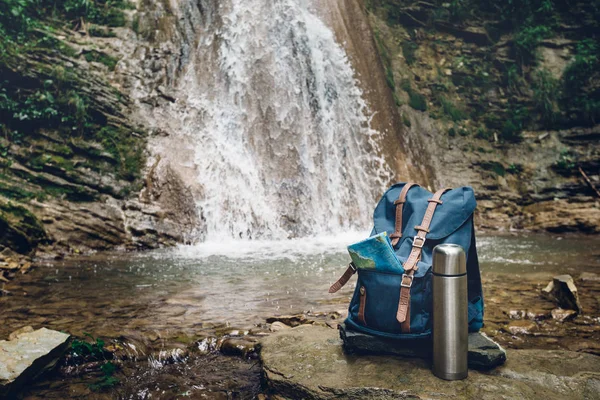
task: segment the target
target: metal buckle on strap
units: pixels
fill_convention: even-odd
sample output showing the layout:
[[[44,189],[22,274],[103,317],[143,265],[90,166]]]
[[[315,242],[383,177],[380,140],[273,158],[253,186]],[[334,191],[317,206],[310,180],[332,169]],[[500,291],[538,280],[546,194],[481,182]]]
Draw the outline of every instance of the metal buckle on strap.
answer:
[[[402,277],[401,287],[411,288],[413,281],[413,276],[411,275],[403,274]],[[409,279],[411,280],[407,283],[405,283],[405,278]]]
[[[425,243],[426,239],[417,235],[413,237],[413,242],[412,246],[418,248],[423,248],[423,247]],[[417,240],[421,240],[422,241],[420,244],[420,246],[417,242]]]
[[[357,271],[357,269],[353,262],[350,262],[348,266],[350,268],[355,272]]]

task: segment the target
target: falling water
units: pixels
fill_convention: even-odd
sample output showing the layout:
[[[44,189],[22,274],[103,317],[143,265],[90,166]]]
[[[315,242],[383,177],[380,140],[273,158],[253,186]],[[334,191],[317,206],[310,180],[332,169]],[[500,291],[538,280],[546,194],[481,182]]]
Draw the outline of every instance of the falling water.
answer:
[[[193,165],[199,187],[198,205],[206,221],[207,240],[229,237],[250,238],[285,238],[368,228],[376,197],[390,180],[390,173],[380,157],[376,140],[378,132],[370,128],[370,114],[345,51],[336,41],[334,34],[317,16],[310,0],[203,0],[199,3],[204,22],[197,30],[197,48],[178,85],[186,100],[179,102],[176,116],[182,124],[176,138],[194,151]]]

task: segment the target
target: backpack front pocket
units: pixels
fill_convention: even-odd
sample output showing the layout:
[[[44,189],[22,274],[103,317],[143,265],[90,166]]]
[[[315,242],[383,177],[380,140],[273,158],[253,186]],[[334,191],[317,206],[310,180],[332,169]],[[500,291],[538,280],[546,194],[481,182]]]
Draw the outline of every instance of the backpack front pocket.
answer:
[[[386,333],[394,336],[408,334],[402,332],[401,325],[396,318],[399,303],[402,274],[364,269],[359,269],[356,289],[350,305],[348,323],[354,327],[367,332],[372,330],[376,334]],[[410,315],[411,326],[409,334],[413,337],[417,335],[429,335],[431,331],[431,266],[420,263],[419,267],[415,274],[411,288]]]

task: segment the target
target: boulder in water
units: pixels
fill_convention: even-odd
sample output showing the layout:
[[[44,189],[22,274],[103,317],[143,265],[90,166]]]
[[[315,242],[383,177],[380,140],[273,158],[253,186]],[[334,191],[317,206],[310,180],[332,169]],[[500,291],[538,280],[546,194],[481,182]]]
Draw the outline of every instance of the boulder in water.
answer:
[[[542,290],[542,295],[546,298],[556,303],[560,307],[566,309],[574,310],[578,313],[582,313],[582,309],[577,292],[577,288],[574,283],[573,278],[569,275],[562,275],[558,276],[555,276],[551,282]]]
[[[56,331],[43,328],[34,331],[31,327],[26,327],[12,333],[8,341],[4,340],[0,341],[0,398],[10,398],[15,395],[15,392],[27,382],[34,379],[43,373],[53,368],[58,360],[67,349],[70,335]]]

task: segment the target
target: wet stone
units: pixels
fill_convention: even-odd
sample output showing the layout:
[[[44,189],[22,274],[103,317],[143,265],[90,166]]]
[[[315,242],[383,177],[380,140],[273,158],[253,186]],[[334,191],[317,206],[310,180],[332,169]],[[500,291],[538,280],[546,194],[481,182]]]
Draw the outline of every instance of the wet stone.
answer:
[[[538,330],[538,326],[535,322],[526,320],[518,320],[510,323],[506,328],[508,332],[514,335],[531,335]]]
[[[573,278],[569,275],[561,275],[559,276],[555,276],[551,282],[542,290],[542,295],[546,298],[556,303],[560,307],[577,311],[578,313],[582,312],[581,304],[578,295],[577,288],[574,283]]]
[[[600,282],[600,275],[596,274],[597,273],[583,272],[578,279],[584,282]]]
[[[228,338],[223,341],[220,348],[221,353],[227,355],[238,356],[246,358],[255,358],[257,352],[259,348],[258,342],[250,339],[232,338]]]
[[[279,321],[276,321],[271,324],[270,328],[269,328],[271,332],[275,332],[286,329],[290,329],[291,327]]]
[[[68,347],[69,335],[64,333],[43,328],[33,331],[29,326],[13,333],[8,341],[0,340],[0,398],[9,398],[24,385],[38,376],[54,367],[59,359]]]
[[[436,378],[430,370],[430,363],[423,359],[381,355],[358,355],[345,353],[342,348],[342,341],[333,329],[304,325],[276,333],[262,340],[261,359],[265,384],[270,393],[288,399],[383,399],[441,399],[446,398],[487,400],[504,399],[576,399],[593,398],[600,387],[600,357],[592,355],[567,351],[541,350],[510,350],[505,364],[484,373],[470,369],[468,379],[456,381],[446,381]]]
[[[383,338],[374,336],[348,329],[344,324],[340,324],[339,329],[340,337],[343,343],[344,351],[349,354],[384,354],[395,355],[403,357],[410,357],[431,358],[431,342],[428,340],[399,340]],[[469,367],[475,369],[490,369],[502,364],[506,361],[506,351],[498,344],[492,340],[487,335],[479,333],[469,333],[468,360]]]
[[[552,318],[557,321],[562,322],[568,321],[574,319],[577,314],[577,312],[573,310],[568,310],[560,308],[559,308],[552,310]]]
[[[292,315],[278,316],[267,318],[266,322],[269,323],[280,322],[286,325],[293,327],[298,326],[304,324],[310,323],[306,316],[302,314]]]

